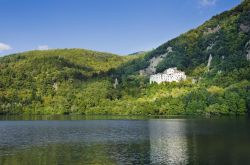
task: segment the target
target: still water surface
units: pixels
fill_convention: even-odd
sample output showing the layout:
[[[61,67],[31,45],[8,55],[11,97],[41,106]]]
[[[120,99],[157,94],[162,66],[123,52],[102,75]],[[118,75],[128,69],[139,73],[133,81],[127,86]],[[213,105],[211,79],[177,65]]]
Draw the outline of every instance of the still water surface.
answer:
[[[116,164],[153,164],[157,165],[166,164],[250,164],[250,120],[245,118],[237,119],[233,118],[219,119],[152,119],[114,120],[107,119],[61,120],[20,120],[4,118],[0,118],[0,165],[51,165],[55,164],[66,165],[105,164],[109,165]]]

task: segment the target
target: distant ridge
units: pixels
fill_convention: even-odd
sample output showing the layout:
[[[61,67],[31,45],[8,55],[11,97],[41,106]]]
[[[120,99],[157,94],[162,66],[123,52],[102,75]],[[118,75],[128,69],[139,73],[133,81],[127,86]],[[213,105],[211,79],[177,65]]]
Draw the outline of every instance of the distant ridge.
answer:
[[[147,52],[145,51],[139,51],[134,53],[128,54],[131,55],[136,55],[145,54]]]

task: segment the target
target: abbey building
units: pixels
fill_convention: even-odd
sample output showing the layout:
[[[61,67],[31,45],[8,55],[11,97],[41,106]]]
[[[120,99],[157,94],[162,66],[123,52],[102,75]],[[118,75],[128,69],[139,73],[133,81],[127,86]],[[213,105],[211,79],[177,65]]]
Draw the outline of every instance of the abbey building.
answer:
[[[150,76],[150,84],[155,83],[159,84],[165,82],[178,82],[182,80],[186,80],[186,77],[185,72],[183,72],[176,69],[178,68],[170,68],[166,70],[162,73],[160,73],[153,75]]]

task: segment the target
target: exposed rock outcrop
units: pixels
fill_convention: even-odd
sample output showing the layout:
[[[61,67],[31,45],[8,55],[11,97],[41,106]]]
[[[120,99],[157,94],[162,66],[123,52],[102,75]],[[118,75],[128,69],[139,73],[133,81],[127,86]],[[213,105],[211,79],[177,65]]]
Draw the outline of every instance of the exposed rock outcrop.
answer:
[[[209,45],[206,50],[208,51],[212,49],[215,44],[213,43]]]
[[[118,79],[116,78],[114,83],[113,86],[116,90],[117,86],[118,85],[119,85]]]
[[[248,49],[247,52],[247,60],[250,61],[250,49]]]
[[[207,68],[210,69],[211,63],[213,58],[211,54],[210,55],[208,61]]]
[[[161,55],[157,57],[152,57],[154,58],[150,59],[150,62],[149,60],[150,64],[146,69],[142,70],[140,70],[140,75],[151,75],[156,73],[156,68],[161,61],[170,53],[173,52],[172,47],[168,47],[167,50],[167,52],[166,53]]]
[[[204,36],[205,35],[211,34],[219,32],[221,28],[220,25],[218,25],[214,28],[207,28],[207,31],[204,32]]]
[[[250,39],[246,44],[245,46],[246,50],[246,58],[249,62],[250,60]]]
[[[58,85],[59,84],[55,83],[53,85],[54,90],[57,91],[58,89]]]
[[[250,30],[250,26],[249,25],[241,24],[240,26],[240,30],[245,33],[248,33]]]

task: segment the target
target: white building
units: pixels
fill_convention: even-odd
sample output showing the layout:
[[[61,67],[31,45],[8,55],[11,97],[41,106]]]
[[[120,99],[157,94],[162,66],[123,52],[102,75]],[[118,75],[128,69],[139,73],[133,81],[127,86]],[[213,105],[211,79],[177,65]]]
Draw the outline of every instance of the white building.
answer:
[[[150,76],[150,84],[154,83],[154,82],[158,84],[162,83],[163,82],[178,82],[182,80],[186,80],[186,77],[185,72],[180,72],[182,71],[177,70],[177,68],[170,68],[166,70],[162,73],[157,74],[153,75]]]

